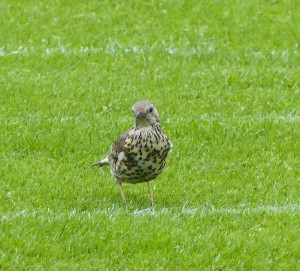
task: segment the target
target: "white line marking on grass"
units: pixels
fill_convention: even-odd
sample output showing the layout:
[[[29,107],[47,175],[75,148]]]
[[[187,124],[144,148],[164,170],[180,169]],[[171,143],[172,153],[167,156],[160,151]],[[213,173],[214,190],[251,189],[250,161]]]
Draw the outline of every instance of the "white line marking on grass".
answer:
[[[184,45],[181,47],[177,47],[173,44],[168,44],[163,40],[154,42],[152,45],[123,44],[116,40],[111,40],[102,47],[84,46],[72,47],[68,45],[64,45],[61,40],[57,40],[57,46],[51,47],[45,47],[42,42],[40,45],[27,47],[20,46],[16,49],[12,50],[7,50],[3,47],[0,47],[0,57],[4,57],[13,55],[28,56],[35,54],[38,54],[44,56],[49,56],[57,54],[71,55],[73,54],[78,55],[97,54],[101,53],[107,55],[130,54],[150,55],[154,52],[159,54],[184,56],[207,55],[214,55],[215,52],[223,48],[227,48],[226,44],[216,45],[211,42],[205,41],[199,43],[195,46]],[[263,52],[254,50],[245,50],[245,56],[253,58],[264,58],[270,55],[284,61],[288,61],[296,56],[298,56],[300,52],[297,50],[276,50]]]
[[[3,48],[4,47],[0,48],[0,57],[5,57],[13,55],[18,55],[27,57],[34,54],[38,54],[44,57],[53,55],[57,54],[70,55],[91,55],[99,54],[110,55],[129,54],[146,55],[150,55],[154,52],[160,54],[171,55],[190,56],[204,54],[213,54],[214,50],[213,46],[200,45],[196,48],[175,48],[173,45],[169,46],[163,43],[160,44],[160,46],[156,46],[157,43],[149,47],[140,47],[136,45],[122,45],[117,42],[108,43],[106,46],[102,47],[85,46],[73,47],[73,48],[64,46],[61,42],[58,42],[58,46],[49,48],[44,46],[36,47],[32,46],[28,47],[19,46],[16,50],[8,51]]]
[[[234,117],[228,117],[221,115],[212,115],[204,114],[199,116],[200,120],[206,122],[210,122],[214,121],[218,122],[223,126],[227,126],[226,121],[230,120],[230,124],[232,127],[232,120],[238,123],[251,123],[258,122],[263,123],[267,122],[282,123],[300,123],[300,115],[293,114],[293,112],[286,115],[278,115],[273,113],[264,115],[257,114],[255,115]],[[39,113],[31,114],[22,113],[22,116],[0,116],[0,121],[4,121],[9,124],[13,124],[15,125],[19,123],[30,122],[34,123],[39,121],[42,122],[59,122],[63,123],[72,122],[79,122],[83,121],[87,122],[87,116],[83,115],[65,116],[64,117],[58,116],[50,117],[42,114],[38,112]],[[165,120],[167,123],[171,122],[170,119]]]
[[[213,206],[206,206],[193,208],[189,208],[184,206],[181,209],[177,208],[163,208],[157,211],[157,210],[150,208],[139,210],[130,210],[123,208],[113,206],[109,208],[90,211],[82,211],[74,209],[63,214],[56,213],[54,210],[48,208],[44,213],[42,210],[37,211],[33,211],[26,209],[15,212],[9,212],[1,215],[1,221],[9,221],[20,218],[43,218],[48,220],[59,219],[67,216],[69,220],[77,217],[81,218],[86,217],[89,219],[93,219],[99,216],[108,216],[111,218],[117,217],[122,215],[136,217],[153,216],[155,217],[168,216],[172,218],[176,218],[184,216],[192,218],[198,218],[216,215],[229,215],[227,216],[235,215],[240,216],[247,215],[264,214],[273,215],[288,214],[292,215],[296,214],[300,214],[300,204],[287,204],[282,206],[270,205],[261,205],[253,207],[242,205],[238,208],[226,207],[217,208]]]
[[[264,122],[269,121],[278,123],[279,122],[300,122],[300,115],[294,114],[295,110],[296,109],[292,109],[291,112],[286,115],[280,115],[272,113],[270,114],[256,114],[245,116],[236,116],[226,117],[220,114],[215,114],[211,115],[205,114],[199,116],[202,121],[206,121],[208,122],[215,121],[219,121],[222,125],[226,125],[226,124],[225,120],[230,119],[230,121],[234,120],[237,123],[243,123],[260,122]]]

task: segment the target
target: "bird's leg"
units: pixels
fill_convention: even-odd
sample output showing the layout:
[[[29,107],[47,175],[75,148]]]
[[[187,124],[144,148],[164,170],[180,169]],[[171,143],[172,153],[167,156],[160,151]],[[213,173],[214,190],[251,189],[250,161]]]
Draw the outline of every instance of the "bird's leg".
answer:
[[[153,194],[150,184],[150,182],[147,182],[149,194],[149,196],[152,207],[154,206]]]
[[[122,183],[117,182],[119,183],[118,184],[121,196],[124,202],[126,200],[125,197],[124,192],[122,187]]]

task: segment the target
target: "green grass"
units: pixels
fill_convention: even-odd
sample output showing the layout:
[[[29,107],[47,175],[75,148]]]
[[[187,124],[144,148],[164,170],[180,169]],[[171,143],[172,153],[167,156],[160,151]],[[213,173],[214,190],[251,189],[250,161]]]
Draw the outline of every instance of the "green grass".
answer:
[[[1,179],[0,202],[0,270],[299,270],[300,224],[300,144],[300,78],[300,5],[294,1],[140,1],[15,1],[2,0],[0,4],[0,175]],[[123,203],[108,168],[95,169],[90,165],[106,154],[111,143],[121,133],[132,126],[131,105],[144,98],[153,101],[160,113],[164,130],[174,145],[164,172],[152,183],[154,189],[155,209],[150,211],[146,184],[124,186],[128,201]]]

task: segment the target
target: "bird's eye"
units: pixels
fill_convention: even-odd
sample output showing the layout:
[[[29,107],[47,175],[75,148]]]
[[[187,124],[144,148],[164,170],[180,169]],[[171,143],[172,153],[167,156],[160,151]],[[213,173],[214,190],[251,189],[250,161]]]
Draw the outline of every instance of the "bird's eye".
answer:
[[[153,108],[151,107],[149,110],[150,114],[151,113],[153,112]]]

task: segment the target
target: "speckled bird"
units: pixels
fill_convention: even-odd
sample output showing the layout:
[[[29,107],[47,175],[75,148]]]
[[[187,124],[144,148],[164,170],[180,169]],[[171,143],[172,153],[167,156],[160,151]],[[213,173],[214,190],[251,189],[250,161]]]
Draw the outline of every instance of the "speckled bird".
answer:
[[[125,196],[122,186],[122,182],[134,184],[143,182],[147,182],[151,204],[154,204],[152,191],[150,185],[150,181],[154,180],[163,170],[165,166],[167,156],[172,147],[172,144],[165,134],[163,133],[158,112],[154,105],[148,101],[142,101],[132,105],[132,110],[135,120],[135,125],[128,131],[122,134],[111,146],[109,155],[98,161],[92,166],[99,166],[110,165],[112,175],[115,177],[116,182],[119,187],[122,199],[125,201]]]

